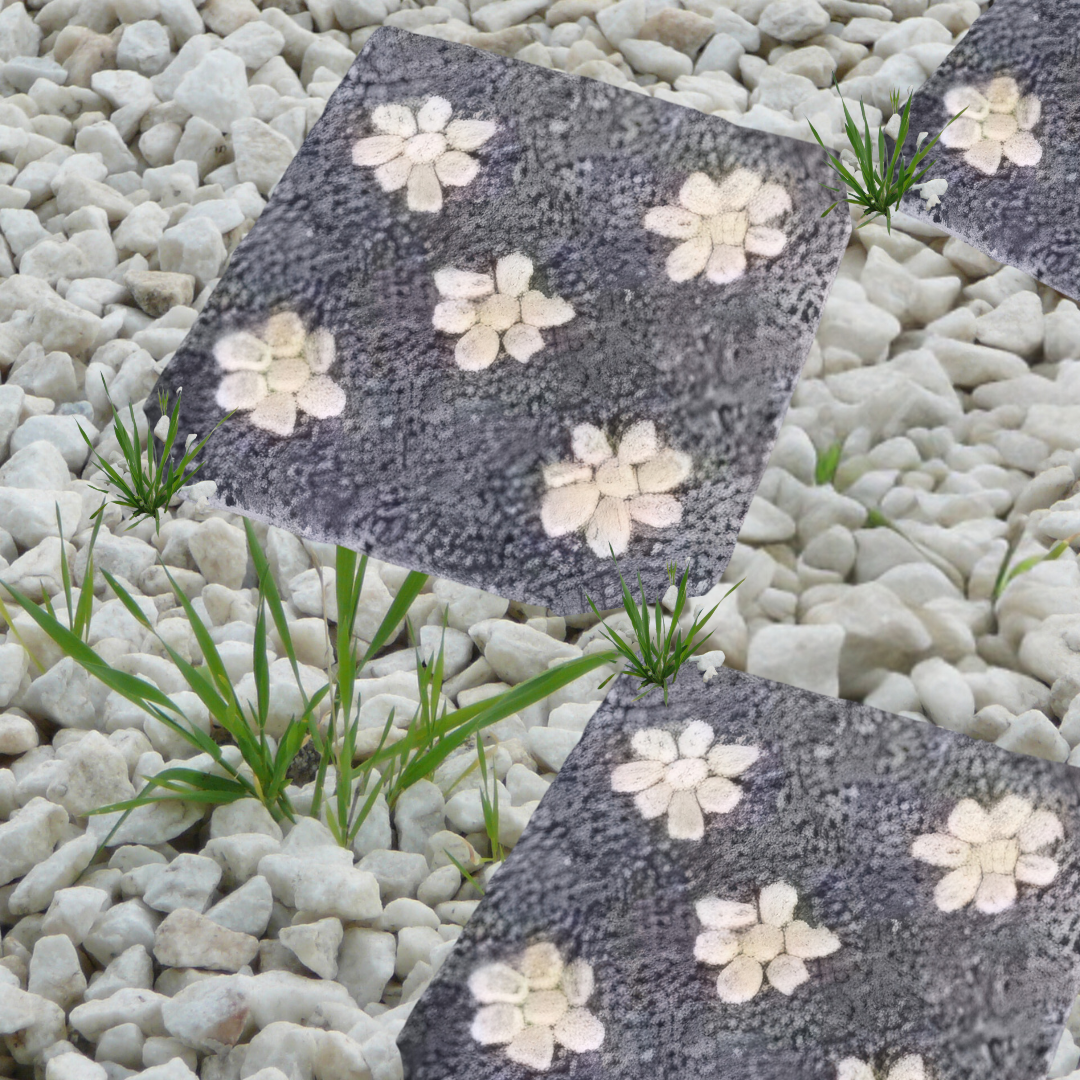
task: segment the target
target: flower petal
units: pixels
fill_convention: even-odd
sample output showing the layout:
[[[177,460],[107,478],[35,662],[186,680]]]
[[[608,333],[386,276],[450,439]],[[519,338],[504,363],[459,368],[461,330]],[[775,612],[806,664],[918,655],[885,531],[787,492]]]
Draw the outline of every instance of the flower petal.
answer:
[[[664,781],[637,794],[634,801],[641,815],[647,820],[652,820],[661,816],[666,813],[674,792],[672,787]]]
[[[667,765],[677,760],[678,756],[677,744],[673,736],[669,732],[653,728],[638,730],[632,737],[631,745],[635,753],[644,759],[661,763]]]
[[[704,834],[704,821],[700,807],[693,791],[675,791],[668,808],[668,834],[671,839],[692,840],[701,840]]]
[[[837,1073],[836,1080],[875,1080],[874,1073],[870,1066],[863,1062],[853,1058],[841,1060],[837,1065]]]
[[[1025,854],[1020,856],[1014,869],[1015,880],[1022,883],[1042,887],[1050,885],[1055,879],[1059,870],[1058,864],[1051,858],[1034,854]]]
[[[695,911],[700,922],[708,929],[725,930],[734,930],[746,928],[757,923],[757,910],[755,905],[725,900],[714,897],[707,897],[695,902]]]
[[[611,781],[612,790],[620,792],[636,793],[654,785],[663,779],[666,767],[660,762],[648,760],[640,760],[617,765],[613,771]]]
[[[498,356],[500,341],[498,333],[489,327],[479,325],[474,327],[458,340],[455,350],[455,361],[462,370],[475,371],[483,370],[491,366]]]
[[[664,494],[637,495],[629,500],[629,511],[632,519],[650,527],[661,528],[678,524],[682,518],[682,506],[673,496]]]
[[[494,292],[494,283],[490,275],[455,269],[447,267],[435,272],[434,279],[437,290],[444,297],[450,299],[478,299],[488,296]]]
[[[715,182],[703,172],[695,172],[689,176],[680,189],[678,202],[687,210],[700,216],[711,216],[719,212],[722,208],[720,191]]]
[[[306,339],[304,347],[304,358],[313,374],[326,374],[333,364],[336,357],[336,344],[333,334],[328,330],[321,328],[316,330]]]
[[[459,187],[469,185],[479,172],[479,163],[469,155],[459,151],[447,151],[435,159],[434,166],[436,175],[441,183],[450,186]]]
[[[740,1004],[750,1001],[760,990],[764,976],[762,965],[749,957],[738,956],[720,972],[717,981],[717,992],[720,999],[729,1004]]]
[[[737,776],[744,772],[756,762],[762,753],[758,747],[723,744],[717,744],[708,752],[707,761],[711,771],[715,774],[722,777],[732,777]]]
[[[614,498],[624,499],[637,494],[638,489],[635,471],[633,466],[622,464],[616,459],[612,459],[600,465],[596,470],[595,481],[602,495],[610,496]]]
[[[982,871],[977,861],[971,861],[954,870],[939,881],[934,892],[935,903],[940,911],[951,912],[963,908],[974,898],[982,879]]]
[[[787,191],[779,185],[774,183],[768,183],[761,186],[746,205],[750,225],[759,225],[771,220],[791,210],[792,206],[791,200]]]
[[[478,315],[481,322],[500,332],[507,330],[516,323],[520,322],[520,305],[516,299],[503,293],[496,293],[483,301],[478,307]]]
[[[997,914],[1013,906],[1016,900],[1017,892],[1015,879],[1010,875],[990,873],[984,874],[976,893],[975,907],[984,914]]]
[[[291,435],[295,427],[296,411],[296,402],[294,396],[288,393],[272,393],[263,398],[250,415],[251,423],[262,429],[283,437]]]
[[[474,1040],[482,1045],[496,1045],[508,1043],[526,1027],[520,1007],[510,1004],[492,1004],[481,1008],[473,1019],[470,1031]]]
[[[896,1061],[890,1069],[887,1075],[887,1080],[926,1080],[926,1074],[923,1059],[918,1055],[907,1055]]]
[[[678,750],[681,757],[686,758],[703,758],[715,739],[715,733],[712,727],[704,721],[697,720],[691,722],[680,735],[677,742]]]
[[[444,300],[437,304],[433,313],[433,326],[439,331],[450,334],[459,335],[468,331],[475,323],[477,319],[476,309],[471,302],[459,300]]]
[[[580,424],[573,429],[571,439],[572,452],[577,459],[589,465],[597,466],[614,456],[611,447],[606,437],[600,429],[590,424]]]
[[[686,240],[698,235],[702,225],[702,219],[700,215],[679,206],[659,206],[650,209],[646,214],[642,225],[646,230],[668,238]]]
[[[498,260],[496,268],[496,280],[499,292],[515,297],[520,297],[527,289],[534,270],[533,261],[527,256],[520,252],[514,252]]]
[[[553,989],[558,986],[564,966],[562,958],[557,948],[549,942],[541,942],[525,948],[515,965],[525,978],[531,990],[546,989]]]
[[[528,290],[521,298],[521,315],[523,322],[541,328],[563,325],[574,318],[576,313],[571,305],[560,297],[547,297],[535,290]]]
[[[652,421],[645,420],[634,423],[623,434],[620,440],[617,455],[620,462],[633,465],[641,464],[655,456],[659,450],[655,426]]]
[[[375,169],[374,175],[382,190],[388,192],[399,190],[406,186],[414,164],[405,156],[399,156]]]
[[[497,962],[481,966],[471,974],[468,984],[474,999],[481,1004],[503,1003],[520,1005],[525,1001],[528,994],[528,983],[523,975],[505,963]]]
[[[303,323],[299,316],[293,312],[281,312],[271,316],[267,321],[262,333],[263,340],[270,346],[272,354],[276,357],[295,357],[302,353],[306,335]]]
[[[937,833],[920,835],[912,844],[911,854],[916,859],[934,866],[952,868],[962,866],[971,856],[971,845],[965,841],[950,835]]]
[[[982,138],[964,153],[965,161],[973,168],[987,175],[993,175],[999,166],[1002,153],[1002,145],[997,141]]]
[[[429,164],[416,164],[410,172],[407,187],[407,201],[409,209],[415,212],[436,213],[442,208],[442,191],[433,166]]]
[[[595,983],[593,967],[583,959],[578,958],[565,965],[561,978],[561,987],[570,1006],[575,1007],[583,1006],[592,995]]]
[[[554,1037],[550,1027],[528,1027],[517,1034],[507,1047],[506,1053],[511,1060],[537,1071],[545,1071],[550,1067],[554,1051]]]
[[[302,357],[288,357],[273,361],[265,377],[267,389],[274,392],[297,392],[311,377],[311,370],[306,360]]]
[[[991,835],[992,839],[1007,839],[1016,836],[1022,825],[1032,814],[1034,808],[1030,802],[1014,794],[1008,794],[996,803],[989,813]]]
[[[715,245],[706,266],[706,277],[715,284],[725,284],[735,280],[742,276],[746,268],[746,261],[744,248],[727,245]]]
[[[469,151],[476,150],[490,139],[496,132],[497,126],[493,121],[473,120],[452,120],[446,127],[445,132],[449,145],[454,149],[460,151]]]
[[[791,955],[782,954],[771,961],[766,970],[767,979],[773,987],[780,992],[789,996],[801,985],[809,980],[809,974],[802,959]]]
[[[1026,95],[1019,100],[1015,113],[1019,128],[1023,130],[1030,131],[1037,123],[1041,114],[1041,101],[1033,95]]]
[[[742,792],[738,785],[723,777],[714,776],[702,781],[695,789],[695,794],[699,804],[705,813],[720,814],[729,813],[741,801]]]
[[[759,897],[759,910],[762,923],[776,927],[783,927],[792,920],[798,899],[797,891],[788,883],[780,881],[763,888]]]
[[[371,118],[374,126],[383,134],[407,138],[417,134],[417,125],[411,109],[401,104],[388,104],[378,106],[373,110]]]
[[[666,262],[666,271],[671,281],[680,282],[690,280],[702,272],[707,264],[712,250],[712,242],[708,234],[700,234],[681,244],[670,253]]]
[[[968,113],[949,124],[942,132],[939,140],[941,144],[949,148],[968,149],[976,144],[981,137],[981,126],[977,119],[971,118]]]
[[[555,1040],[565,1048],[575,1053],[584,1053],[594,1051],[602,1045],[606,1031],[600,1020],[587,1010],[582,1008],[575,1008],[566,1013],[555,1025],[553,1031]]]
[[[969,843],[975,844],[987,842],[991,837],[991,824],[989,816],[978,803],[971,799],[964,799],[959,802],[950,814],[947,827],[950,834]]]
[[[543,471],[546,487],[551,488],[558,488],[574,483],[587,482],[592,479],[593,471],[590,466],[574,461],[564,461],[543,466]]]
[[[433,96],[426,101],[416,115],[416,122],[421,132],[435,132],[442,131],[446,126],[452,115],[453,108],[450,102],[439,96]]]
[[[516,323],[503,334],[503,347],[510,356],[521,363],[527,362],[531,357],[544,348],[544,341],[539,331],[534,327],[520,323]]]
[[[340,386],[327,376],[317,376],[306,381],[296,393],[296,404],[307,414],[318,419],[325,419],[340,415],[344,410],[346,402],[346,394]]]
[[[522,1008],[523,1015],[527,1024],[532,1025],[554,1025],[568,1010],[569,1004],[563,992],[558,989],[543,989],[530,992]]]
[[[786,237],[780,230],[763,226],[755,226],[748,229],[744,242],[744,247],[746,252],[764,257],[776,257],[782,252],[786,244]]]
[[[962,109],[966,109],[960,121],[971,119],[973,122],[984,119],[990,112],[989,103],[985,96],[973,87],[962,86],[951,89],[944,95],[944,102],[947,112],[952,115],[959,113]]]
[[[1012,136],[1004,143],[1003,150],[1004,155],[1015,164],[1024,167],[1032,167],[1038,164],[1042,155],[1042,148],[1032,134],[1027,131],[1020,131]]]
[[[804,959],[814,959],[831,955],[841,947],[841,941],[833,932],[824,927],[812,928],[804,921],[796,920],[789,923],[784,929],[785,943],[785,951],[790,955]]]
[[[265,372],[269,367],[272,360],[272,353],[270,347],[258,337],[245,331],[240,331],[225,335],[215,343],[213,351],[215,358],[222,369],[229,372],[243,370]]]
[[[606,557],[613,552],[615,556],[625,553],[629,543],[631,531],[631,521],[627,505],[624,500],[603,496],[592,518],[586,528],[586,541],[597,556]]]
[[[1017,132],[1018,126],[1016,119],[1012,114],[993,114],[982,122],[982,134],[986,138],[1003,142]]]
[[[379,135],[361,139],[354,144],[352,158],[354,165],[361,167],[369,167],[380,166],[403,154],[405,139],[397,135]]]
[[[255,371],[238,371],[224,376],[216,392],[215,399],[220,408],[229,411],[236,409],[243,411],[253,410],[267,394],[268,390],[265,376]]]
[[[1021,852],[1025,854],[1037,851],[1061,839],[1064,833],[1061,821],[1051,812],[1044,810],[1037,810],[1027,819],[1017,834]]]
[[[735,958],[739,950],[739,945],[737,936],[729,930],[706,930],[699,934],[695,941],[694,955],[699,962],[714,966],[723,966]]]
[[[986,97],[991,113],[1009,113],[1015,109],[1019,100],[1019,87],[1015,79],[1007,76],[1002,76],[992,80],[986,92]]]
[[[740,211],[747,207],[751,199],[762,188],[762,178],[747,168],[737,168],[724,179],[719,186],[718,191],[720,203],[716,212],[727,212]]]
[[[637,467],[638,486],[643,494],[667,492],[682,484],[690,474],[692,463],[690,456],[684,453],[667,448],[650,460]]]
[[[547,491],[543,498],[541,506],[541,524],[548,536],[554,538],[569,534],[583,527],[591,517],[600,498],[598,488],[590,482],[570,484]]]

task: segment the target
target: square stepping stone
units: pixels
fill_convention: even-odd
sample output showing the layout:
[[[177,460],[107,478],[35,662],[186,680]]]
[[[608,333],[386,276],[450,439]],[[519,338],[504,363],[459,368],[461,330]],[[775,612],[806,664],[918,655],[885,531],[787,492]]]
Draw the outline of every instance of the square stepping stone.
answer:
[[[850,232],[846,215],[822,217],[828,172],[819,147],[756,132],[640,94],[410,33],[380,28],[346,76],[161,379],[164,389],[184,388],[181,431],[207,432],[230,407],[240,410],[208,444],[203,477],[217,481],[219,505],[309,536],[569,614],[620,599],[608,547],[656,593],[666,582],[666,563],[694,561],[692,586],[703,592],[720,576],[766,461]]]
[[[625,677],[614,685],[404,1028],[399,1040],[408,1080],[516,1080],[540,1073],[581,1078],[731,1077],[764,1080],[1034,1080],[1043,1077],[1080,982],[1080,957],[1074,947],[1080,918],[1080,774],[1067,766],[1019,755],[928,725],[722,668],[708,683],[687,674],[666,708],[659,693],[634,704],[634,686]]]
[[[1072,297],[1080,297],[1080,221],[1076,188],[1080,175],[1080,86],[1076,79],[1076,25],[1080,7],[1074,0],[995,0],[913,97],[908,153],[918,131],[939,132],[950,117],[966,106],[966,112],[947,129],[929,156],[936,162],[929,176],[949,181],[939,204],[931,207],[915,194],[904,198],[904,212],[935,224],[1002,262],[1019,268]]]

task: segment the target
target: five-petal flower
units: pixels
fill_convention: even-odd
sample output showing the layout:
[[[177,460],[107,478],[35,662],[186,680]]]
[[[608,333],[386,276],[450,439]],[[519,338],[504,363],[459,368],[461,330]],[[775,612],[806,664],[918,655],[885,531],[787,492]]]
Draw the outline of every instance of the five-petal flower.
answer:
[[[937,907],[946,913],[959,910],[974,900],[976,909],[986,914],[996,914],[1013,906],[1017,897],[1017,882],[1041,888],[1050,885],[1057,875],[1058,865],[1052,858],[1036,853],[1063,838],[1064,832],[1060,820],[1047,810],[1035,810],[1029,801],[1011,794],[1005,796],[988,812],[972,799],[965,799],[958,803],[949,816],[946,832],[920,835],[912,844],[911,853],[918,860],[951,870],[936,886],[934,896]]]
[[[715,733],[707,723],[693,720],[676,740],[669,732],[658,729],[642,729],[634,734],[630,743],[639,760],[615,766],[611,780],[612,790],[635,794],[635,802],[643,817],[648,820],[667,814],[667,831],[672,839],[701,840],[704,835],[704,814],[727,814],[741,801],[742,789],[731,779],[746,771],[761,756],[758,747],[714,743]]]
[[[690,455],[660,446],[654,423],[642,420],[629,427],[621,437],[616,454],[602,430],[590,424],[580,424],[572,430],[572,448],[575,460],[544,466],[546,490],[541,507],[541,523],[548,537],[560,537],[584,528],[588,545],[599,556],[624,554],[629,543],[633,521],[660,529],[680,523],[682,506],[670,492],[684,482],[692,471]]]
[[[796,889],[786,882],[777,882],[761,890],[757,905],[709,897],[697,901],[695,907],[699,919],[706,929],[697,936],[694,957],[700,962],[722,968],[717,980],[718,997],[727,1004],[740,1004],[754,999],[765,979],[782,994],[789,995],[810,978],[804,960],[829,956],[841,947],[840,939],[828,929],[810,927],[806,922],[793,919],[798,897]]]
[[[971,86],[955,87],[946,93],[944,100],[946,109],[953,115],[966,108],[966,112],[943,130],[939,141],[947,147],[965,150],[964,159],[970,166],[987,175],[995,174],[1003,156],[1018,166],[1036,166],[1042,158],[1042,148],[1032,133],[1041,113],[1041,102],[1032,94],[1022,96],[1016,80],[1005,75],[992,80],[984,93]]]
[[[928,1075],[922,1056],[913,1054],[900,1057],[886,1070],[875,1071],[870,1065],[856,1058],[844,1059],[838,1063],[836,1080],[927,1080]]]
[[[477,150],[494,135],[498,125],[491,121],[451,119],[453,111],[451,103],[442,97],[432,96],[416,112],[402,104],[379,105],[371,113],[372,124],[379,134],[358,140],[353,149],[353,163],[360,167],[375,167],[375,178],[384,191],[407,190],[407,206],[413,211],[436,213],[443,207],[442,186],[464,187],[478,175],[479,163],[467,152]]]
[[[213,351],[219,366],[226,373],[217,389],[216,400],[220,408],[247,412],[253,425],[280,436],[291,435],[295,427],[297,408],[318,420],[340,415],[346,405],[345,391],[327,375],[336,355],[334,336],[322,328],[308,335],[299,316],[292,312],[282,312],[271,316],[257,331],[233,331],[218,340]]]
[[[573,307],[560,297],[547,297],[529,285],[535,269],[532,260],[519,251],[498,259],[494,275],[447,268],[435,272],[435,285],[442,299],[434,309],[433,324],[440,332],[460,336],[455,349],[455,360],[462,370],[477,371],[490,367],[499,356],[500,344],[506,353],[523,364],[545,347],[541,329],[565,324],[576,316]]]
[[[508,1058],[537,1071],[545,1071],[550,1067],[556,1043],[572,1053],[584,1053],[598,1049],[604,1041],[605,1027],[585,1006],[593,992],[595,981],[592,967],[581,958],[565,964],[557,948],[548,942],[529,946],[512,964],[497,962],[484,965],[474,971],[469,980],[469,988],[475,1000],[482,1006],[475,1015],[471,1027],[472,1039],[483,1045],[505,1045]]]
[[[733,281],[745,273],[747,253],[768,258],[779,256],[787,240],[779,229],[765,225],[791,210],[791,200],[784,188],[774,183],[764,183],[756,173],[740,166],[717,184],[703,172],[692,173],[680,190],[677,204],[654,207],[645,214],[644,228],[662,236],[683,241],[669,255],[666,266],[668,276],[675,282],[688,281],[704,271],[710,281],[721,284]]]

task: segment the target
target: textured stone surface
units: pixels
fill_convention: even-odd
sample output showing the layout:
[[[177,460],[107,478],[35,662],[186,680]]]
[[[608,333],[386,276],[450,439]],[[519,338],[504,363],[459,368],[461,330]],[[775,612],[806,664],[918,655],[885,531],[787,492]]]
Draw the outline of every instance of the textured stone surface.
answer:
[[[667,561],[695,559],[692,590],[710,587],[725,564],[807,350],[850,226],[842,214],[820,220],[825,204],[823,155],[818,148],[735,127],[668,103],[429,38],[381,29],[346,76],[163,377],[170,389],[183,384],[183,430],[206,432],[221,415],[214,345],[227,332],[256,329],[270,313],[295,311],[309,334],[319,328],[334,334],[337,354],[328,374],[346,395],[343,413],[322,419],[298,414],[291,436],[271,435],[240,414],[210,441],[203,475],[218,482],[219,505],[504,595],[572,611],[586,610],[585,592],[605,607],[619,598],[609,560],[589,547],[582,530],[551,537],[541,521],[545,466],[574,459],[570,433],[582,423],[601,427],[616,448],[633,424],[653,422],[662,445],[690,456],[690,476],[672,492],[682,505],[679,525],[634,524],[624,566],[659,589]],[[673,205],[692,172],[723,181],[738,165],[785,189],[794,205],[773,222],[787,238],[778,256],[748,255],[745,273],[723,285],[700,276],[674,282],[664,268],[678,242],[643,228],[649,209]],[[504,353],[485,370],[464,370],[455,363],[455,337],[434,329],[435,271],[447,268],[491,274],[498,260],[519,251],[535,265],[530,287],[571,304],[574,318],[541,331],[544,347],[523,364]],[[422,105],[434,94],[452,103],[455,118],[492,120],[496,132],[471,154],[480,170],[466,186],[443,186],[441,213],[409,212],[405,191],[382,191],[369,168],[353,165],[353,145],[375,134],[369,114],[380,103]]]
[[[543,941],[592,966],[596,984],[586,1006],[605,1028],[601,1049],[577,1054],[556,1046],[552,1070],[574,1077],[741,1076],[755,1080],[833,1080],[842,1058],[870,1061],[880,1076],[902,1055],[919,1055],[935,1080],[1042,1077],[1080,980],[1080,960],[1059,948],[1080,929],[1076,890],[1080,875],[1080,778],[1065,766],[1018,756],[934,727],[723,669],[708,683],[684,675],[665,708],[658,693],[635,705],[630,681],[617,682],[559,776],[402,1033],[400,1042],[409,1079],[524,1077],[500,1045],[478,1046],[469,1033],[477,1008],[467,983],[481,963],[512,960],[527,946]],[[968,797],[988,808],[1011,792],[1058,816],[1065,836],[1050,851],[1060,870],[1049,888],[1021,887],[1017,904],[995,914],[937,909],[934,888],[948,871],[916,860],[909,852],[917,836],[942,830],[959,801]],[[786,997],[767,983],[752,1001],[730,1006],[718,998],[717,967],[695,961],[696,901],[707,895],[746,904],[777,880],[789,883],[799,894],[794,918],[835,933],[841,946],[829,956],[805,961],[810,978]],[[645,821],[630,794],[611,790],[612,769],[635,758],[630,741],[639,729],[660,727],[679,735],[693,719],[709,723],[718,742],[759,747],[761,757],[736,779],[743,796],[730,813],[706,816],[703,840],[672,840],[662,817]]]

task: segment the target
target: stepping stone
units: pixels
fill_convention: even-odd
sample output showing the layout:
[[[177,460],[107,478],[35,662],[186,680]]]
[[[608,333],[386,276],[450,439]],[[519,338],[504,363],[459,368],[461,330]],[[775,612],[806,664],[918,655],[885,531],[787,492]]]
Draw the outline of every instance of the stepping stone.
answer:
[[[1080,229],[1077,162],[1080,151],[1080,98],[1077,93],[1075,29],[1080,7],[1076,0],[995,0],[913,97],[907,158],[920,130],[935,134],[964,106],[968,110],[948,128],[929,156],[936,162],[928,176],[949,182],[939,204],[930,207],[914,193],[905,198],[901,208],[913,217],[932,222],[1001,262],[1019,268],[1074,298],[1080,297]]]
[[[1080,783],[1070,767],[1014,754],[945,730],[722,668],[707,682],[688,674],[676,685],[668,708],[658,692],[634,704],[636,685],[624,677],[614,685],[398,1039],[409,1080],[492,1080],[544,1072],[577,1078],[746,1077],[756,1080],[956,1080],[1042,1077],[1080,983],[1080,958],[1072,947],[1080,904],[1074,890],[1080,867]]]
[[[637,93],[402,31],[379,29],[344,79],[165,373],[161,388],[184,388],[181,432],[208,432],[228,408],[241,410],[209,442],[203,476],[218,483],[218,505],[387,560],[568,613],[620,601],[608,545],[655,593],[667,583],[666,563],[695,560],[691,586],[704,592],[721,574],[766,461],[850,232],[844,214],[822,219],[828,173],[820,148],[749,130]]]

